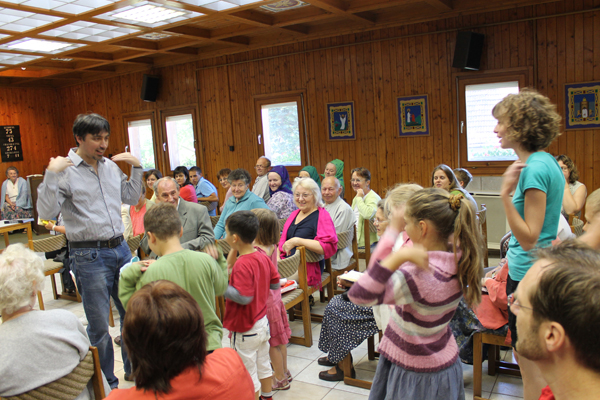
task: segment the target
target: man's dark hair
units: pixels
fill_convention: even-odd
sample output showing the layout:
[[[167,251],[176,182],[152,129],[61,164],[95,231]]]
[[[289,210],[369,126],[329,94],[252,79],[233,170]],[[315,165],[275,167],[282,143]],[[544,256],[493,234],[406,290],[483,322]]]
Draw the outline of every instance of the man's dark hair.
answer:
[[[182,224],[176,207],[170,203],[162,202],[148,209],[144,216],[144,228],[146,232],[151,232],[160,240],[166,240],[174,236],[178,236],[181,231]]]
[[[542,272],[536,290],[530,294],[530,301],[533,311],[533,315],[539,323],[547,320],[558,322],[564,329],[575,350],[577,360],[584,366],[600,374],[600,341],[598,341],[598,332],[600,332],[600,254],[587,246],[574,240],[567,240],[554,247],[550,247],[539,250],[536,254],[538,259],[544,259],[551,262]]]
[[[244,181],[246,185],[249,185],[251,181],[251,177],[250,173],[246,170],[241,168],[239,169],[233,170],[228,176],[227,180],[231,183],[236,180],[240,180]]]
[[[78,145],[77,138],[80,138],[83,142],[88,134],[94,135],[98,135],[102,132],[106,132],[110,135],[110,126],[108,121],[103,117],[98,114],[92,113],[86,114],[79,114],[75,120],[72,128],[75,140]]]
[[[173,179],[174,177],[175,179],[178,174],[183,174],[185,177],[185,181],[183,185],[180,186],[183,187],[187,185],[191,185],[191,183],[189,179],[189,173],[188,169],[184,166],[177,166],[173,171]]]
[[[207,353],[206,345],[207,339],[202,313],[198,304],[191,295],[175,283],[164,280],[158,280],[145,285],[132,296],[127,305],[127,312],[124,320],[122,336],[132,364],[132,372],[137,389],[151,390],[156,394],[168,393],[171,389],[170,381],[189,367],[196,366],[200,375]]]
[[[192,171],[196,171],[197,174],[200,175],[202,174],[202,171],[200,167],[196,166],[192,166],[189,170],[190,172]]]
[[[238,211],[232,214],[227,218],[226,223],[227,230],[230,235],[236,234],[244,243],[249,244],[253,242],[257,236],[259,225],[258,219],[252,211],[246,210],[244,211]]]

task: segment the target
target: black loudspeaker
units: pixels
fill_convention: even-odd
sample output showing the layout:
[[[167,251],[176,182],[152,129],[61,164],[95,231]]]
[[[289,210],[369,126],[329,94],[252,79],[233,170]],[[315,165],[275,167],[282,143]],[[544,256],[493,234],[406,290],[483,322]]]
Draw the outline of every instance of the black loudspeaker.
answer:
[[[452,67],[471,70],[479,70],[485,35],[473,32],[459,32],[457,38]]]
[[[160,82],[160,76],[143,75],[143,80],[141,92],[141,99],[145,101],[151,102],[155,102],[158,95],[159,86]]]

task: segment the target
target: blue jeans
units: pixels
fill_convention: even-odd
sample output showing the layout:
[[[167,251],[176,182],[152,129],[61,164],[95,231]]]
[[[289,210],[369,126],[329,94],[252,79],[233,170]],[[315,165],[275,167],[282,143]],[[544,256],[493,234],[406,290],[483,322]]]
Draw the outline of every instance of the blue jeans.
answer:
[[[131,259],[131,253],[127,244],[124,240],[119,247],[111,248],[74,248],[70,249],[71,268],[75,274],[77,286],[82,298],[84,310],[88,321],[87,332],[92,345],[98,348],[101,367],[111,388],[117,388],[119,380],[114,374],[114,353],[113,344],[108,329],[110,299],[111,295],[120,315],[120,324],[122,329],[125,311],[118,296],[119,269]],[[122,343],[121,349],[125,373],[131,374],[131,365],[128,359],[124,343]]]

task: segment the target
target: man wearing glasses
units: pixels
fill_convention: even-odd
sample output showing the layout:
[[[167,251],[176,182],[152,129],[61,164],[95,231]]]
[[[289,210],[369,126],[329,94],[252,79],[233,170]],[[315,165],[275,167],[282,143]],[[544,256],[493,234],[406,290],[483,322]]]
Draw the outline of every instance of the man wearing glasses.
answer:
[[[529,360],[537,366],[548,386],[542,391],[540,400],[596,399],[600,394],[600,343],[598,339],[600,331],[600,254],[585,245],[572,241],[567,241],[555,247],[538,251],[538,260],[529,270],[517,288],[516,292],[508,296],[508,305],[517,318],[516,322],[518,334],[515,350],[520,358]]]
[[[270,198],[268,182],[268,173],[271,169],[271,161],[263,156],[258,159],[256,163],[255,168],[257,175],[255,182],[252,188],[252,192],[265,201],[266,204]]]

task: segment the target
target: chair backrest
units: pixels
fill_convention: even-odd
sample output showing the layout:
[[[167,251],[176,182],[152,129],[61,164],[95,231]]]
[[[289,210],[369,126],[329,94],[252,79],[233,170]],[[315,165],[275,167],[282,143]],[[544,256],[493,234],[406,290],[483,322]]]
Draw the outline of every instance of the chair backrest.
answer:
[[[59,235],[51,236],[47,238],[36,240],[33,241],[33,248],[34,252],[50,252],[58,250],[66,246],[66,236],[62,234]]]
[[[337,249],[340,250],[344,249],[352,245],[352,243],[354,236],[354,232],[355,228],[344,232],[337,233],[338,241],[337,245]]]
[[[476,213],[478,219],[484,247],[484,268],[487,268],[489,263],[488,254],[487,231],[487,209],[485,204],[481,204],[481,209],[478,211]]]
[[[282,278],[286,278],[295,274],[298,269],[300,265],[301,259],[301,255],[299,251],[295,251],[294,255],[288,257],[284,259],[277,260],[277,267],[280,274]]]
[[[231,251],[231,247],[230,246],[226,241],[225,239],[218,239],[215,244],[222,252],[225,257]]]
[[[127,244],[129,247],[132,254],[136,252],[140,246],[140,244],[143,238],[144,234],[144,233],[139,234],[139,235],[131,237],[126,240]]]
[[[75,398],[85,390],[90,379],[93,379],[93,383],[96,400],[102,400],[105,396],[98,354],[96,347],[90,347],[90,350],[82,361],[67,375],[52,382],[19,395],[3,398],[14,400],[44,400],[48,399],[61,400],[71,400]]]
[[[214,228],[217,224],[220,218],[220,216],[212,216],[210,217],[212,226]]]
[[[282,232],[286,221],[288,220],[286,219],[278,219],[279,227],[280,234]]]
[[[324,255],[315,253],[307,249],[305,249],[306,257],[306,261],[309,262],[318,262],[324,259]],[[298,247],[296,250],[298,251]]]
[[[507,232],[502,238],[500,242],[500,258],[505,258],[509,248],[509,243],[512,236],[512,231]]]
[[[571,227],[572,232],[578,237],[582,235],[583,234],[583,230],[584,222],[580,219],[576,217],[575,216],[572,220]]]

